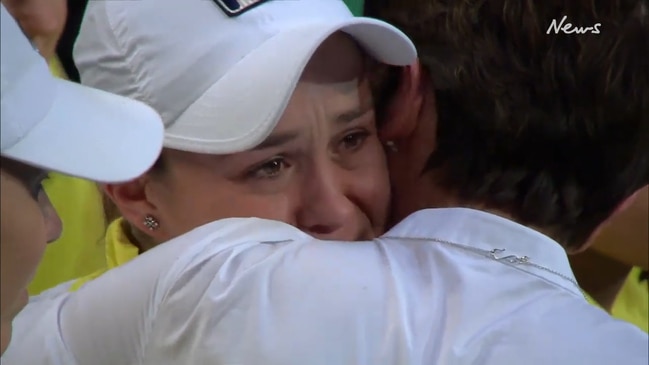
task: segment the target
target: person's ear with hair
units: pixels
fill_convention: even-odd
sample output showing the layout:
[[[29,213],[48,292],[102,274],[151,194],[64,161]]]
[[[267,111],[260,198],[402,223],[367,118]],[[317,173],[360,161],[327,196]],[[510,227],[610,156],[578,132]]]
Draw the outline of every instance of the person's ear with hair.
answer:
[[[377,107],[381,112],[379,119],[381,123],[380,136],[386,148],[393,193],[393,221],[397,221],[412,213],[414,208],[423,209],[435,198],[430,195],[430,185],[421,181],[429,177],[421,175],[430,156],[435,149],[436,143],[437,114],[433,86],[425,69],[418,62],[410,66],[401,69],[395,89],[386,100],[381,101],[387,104]]]

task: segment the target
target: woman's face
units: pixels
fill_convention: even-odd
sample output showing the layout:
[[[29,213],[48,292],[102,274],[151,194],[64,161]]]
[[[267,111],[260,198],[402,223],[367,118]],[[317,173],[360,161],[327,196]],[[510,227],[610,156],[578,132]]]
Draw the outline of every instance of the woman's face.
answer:
[[[148,205],[143,209],[125,209],[124,200],[116,199],[124,216],[142,230],[152,234],[158,243],[214,220],[229,217],[257,217],[282,221],[293,225],[320,239],[355,240],[372,238],[383,232],[389,201],[389,181],[383,148],[378,139],[370,88],[364,76],[364,60],[356,45],[344,36],[334,35],[319,49],[306,69],[279,123],[267,140],[252,150],[230,155],[207,155],[167,150],[164,154],[164,168],[162,172],[149,174],[143,189]],[[161,223],[156,231],[148,232],[141,222],[146,214],[150,214]]]
[[[1,229],[0,234],[0,278],[1,282],[0,297],[1,337],[0,349],[3,353],[10,340],[12,327],[10,323],[27,302],[28,296],[26,289],[34,274],[41,257],[45,249],[46,243],[55,240],[61,234],[61,223],[55,211],[41,186],[41,182],[47,176],[42,170],[28,166],[18,162],[2,158],[0,173],[0,187],[1,191],[0,206]]]

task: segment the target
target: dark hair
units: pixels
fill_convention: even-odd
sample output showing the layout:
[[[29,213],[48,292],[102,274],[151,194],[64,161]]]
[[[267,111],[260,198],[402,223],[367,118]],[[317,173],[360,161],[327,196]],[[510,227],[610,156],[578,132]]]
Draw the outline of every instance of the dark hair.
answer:
[[[506,212],[522,223],[542,230],[568,248],[579,248],[623,200],[649,181],[649,6],[646,0],[608,0],[604,1],[540,0],[375,0],[366,2],[367,15],[383,19],[402,29],[417,45],[422,63],[431,77],[434,85],[438,117],[437,146],[425,169],[438,169],[442,186],[456,192],[463,203],[476,204]],[[565,17],[564,24],[592,28],[581,34],[556,32],[549,26]]]

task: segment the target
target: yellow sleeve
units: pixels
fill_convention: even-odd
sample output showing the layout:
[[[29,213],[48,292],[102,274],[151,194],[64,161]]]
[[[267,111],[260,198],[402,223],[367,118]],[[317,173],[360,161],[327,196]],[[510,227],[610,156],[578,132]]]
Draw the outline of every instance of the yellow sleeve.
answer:
[[[122,265],[130,261],[139,255],[139,250],[137,246],[131,242],[123,229],[124,218],[118,218],[107,227],[105,237],[105,250],[106,266],[103,268],[76,280],[71,286],[70,291],[75,291],[88,282],[93,280],[102,275],[109,270]]]
[[[644,331],[649,333],[649,284],[647,280],[642,280],[641,277],[642,270],[636,266],[629,274],[624,284],[613,305],[611,313],[614,317],[634,324]]]
[[[51,73],[57,77],[65,79],[68,79],[67,75],[59,59],[55,57],[51,60],[50,60],[49,64]]]

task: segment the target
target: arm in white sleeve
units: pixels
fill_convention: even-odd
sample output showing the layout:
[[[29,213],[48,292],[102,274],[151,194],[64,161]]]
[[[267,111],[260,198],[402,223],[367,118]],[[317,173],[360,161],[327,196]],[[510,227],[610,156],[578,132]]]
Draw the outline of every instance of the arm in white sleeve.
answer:
[[[150,340],[149,335],[153,324],[157,318],[159,307],[163,305],[171,288],[176,287],[186,270],[185,261],[191,262],[205,244],[219,251],[254,234],[245,232],[265,231],[257,224],[260,220],[248,219],[228,219],[207,224],[139,256],[127,264],[109,271],[100,277],[86,284],[76,292],[69,294],[66,300],[61,302],[58,312],[58,333],[64,348],[67,349],[78,365],[98,365],[137,364],[142,363]],[[190,292],[183,297],[185,305],[177,314],[182,316],[191,314],[194,303]],[[201,277],[189,276],[189,287],[200,281]],[[40,365],[40,363],[27,361],[20,364]]]
[[[302,237],[291,242],[268,244],[243,244],[217,252],[204,252],[201,259],[187,265],[186,276],[181,276],[161,307],[153,327],[146,363],[243,364],[285,365],[290,364],[355,364],[364,365],[384,363],[406,364],[424,355],[411,348],[426,351],[430,330],[410,339],[399,329],[410,326],[432,328],[429,314],[409,310],[408,301],[418,302],[418,297],[430,295],[429,285],[417,285],[428,276],[417,275],[417,251],[401,246],[389,250],[401,250],[398,259],[385,255],[385,246],[375,243],[346,243],[324,242]],[[413,278],[401,278],[402,270],[392,271],[393,266],[412,268]]]
[[[285,224],[254,219],[229,219],[210,223],[141,255],[126,265],[113,269],[74,292],[40,299],[31,303],[18,317],[14,323],[15,335],[9,348],[2,358],[2,365],[106,365],[151,363],[146,361],[148,349],[152,346],[151,331],[154,324],[160,320],[159,309],[179,300],[181,304],[175,311],[162,313],[173,317],[165,320],[178,324],[178,320],[192,315],[206,283],[220,280],[220,276],[206,277],[199,269],[204,259],[202,255],[205,250],[212,249],[217,253],[242,242],[261,239],[280,240],[286,235],[286,230],[281,230],[274,237],[271,233],[275,227],[286,228]],[[170,327],[165,339],[173,345],[190,349],[191,344],[183,343],[183,336],[191,336],[193,328]],[[206,258],[217,265],[221,255]],[[170,363],[167,358],[156,364]]]
[[[157,283],[162,271],[171,263],[164,260],[170,258],[143,254],[137,261],[128,263],[117,270],[111,270],[95,280],[88,283],[71,295],[60,309],[60,333],[65,345],[70,351],[79,365],[92,364],[100,365],[121,364],[137,364],[141,358],[147,335],[159,300],[156,296]]]
[[[155,306],[155,292],[157,279],[165,265],[159,258],[142,255],[137,260],[111,271],[88,283],[75,292],[64,292],[56,296],[40,298],[30,303],[14,322],[14,334],[10,347],[2,358],[2,365],[84,365],[88,364],[97,365],[136,364],[140,356],[147,327],[150,325],[152,310]]]

